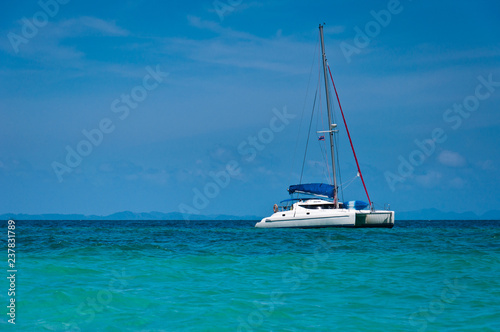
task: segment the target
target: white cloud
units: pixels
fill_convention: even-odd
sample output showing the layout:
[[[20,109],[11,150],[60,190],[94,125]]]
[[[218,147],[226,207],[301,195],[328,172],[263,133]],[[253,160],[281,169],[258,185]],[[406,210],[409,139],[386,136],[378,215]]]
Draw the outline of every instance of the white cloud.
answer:
[[[85,55],[85,53],[73,46],[62,45],[64,41],[71,38],[91,35],[96,34],[102,36],[125,36],[130,35],[128,31],[116,25],[115,21],[107,21],[99,18],[86,16],[54,22],[50,22],[45,26],[39,29],[38,33],[30,39],[26,43],[19,46],[19,52],[16,56],[33,59],[45,63],[70,64],[75,67],[79,67],[79,62]],[[3,40],[0,44],[0,48],[7,52],[14,54],[14,50],[8,41]],[[11,31],[15,33],[20,33],[20,28],[15,28]]]
[[[81,16],[83,17],[74,18],[51,23],[50,23],[40,31],[48,38],[59,39],[71,37],[75,37],[97,33],[104,36],[125,36],[130,35],[128,31],[122,28],[118,27],[114,21],[106,21],[99,18],[87,16]]]
[[[421,175],[415,176],[415,182],[419,185],[425,188],[431,188],[437,186],[440,182],[442,175],[440,172],[434,171],[430,171],[423,175]]]
[[[183,56],[202,63],[209,63],[240,68],[260,69],[291,74],[303,73],[309,68],[310,64],[303,66],[297,66],[297,63],[303,63],[305,59],[310,59],[311,52],[314,48],[314,44],[301,42],[289,37],[284,37],[280,33],[264,38],[248,33],[235,30],[221,26],[218,22],[204,20],[194,16],[188,16],[187,19],[190,25],[197,28],[215,33],[213,38],[202,39],[170,38],[165,40],[165,50],[168,54],[179,53]]]
[[[496,168],[493,161],[491,160],[487,160],[485,161],[481,161],[477,162],[477,164],[481,169],[486,170],[492,171],[496,170]]]
[[[249,39],[254,40],[258,38],[253,35],[248,33],[235,31],[229,28],[222,27],[219,23],[212,21],[203,20],[197,16],[188,15],[187,18],[190,25],[197,28],[205,30],[211,31],[225,37],[244,39]]]
[[[257,172],[263,175],[270,177],[274,175],[274,172],[271,170],[263,166],[261,166],[257,168]]]
[[[325,26],[324,29],[323,28],[325,34],[329,35],[340,34],[344,32],[345,30],[345,26]]]
[[[442,164],[446,166],[453,167],[462,167],[466,165],[466,161],[464,157],[459,154],[459,153],[448,150],[444,150],[439,154],[438,159],[438,161]]]
[[[125,36],[130,35],[128,31],[122,28],[118,27],[114,21],[106,21],[98,18],[92,17],[81,17],[75,21],[77,26],[79,25],[90,29],[91,30],[97,31],[104,35],[109,36]]]
[[[122,161],[120,162],[100,164],[97,169],[99,173],[107,177],[121,178],[130,181],[144,181],[159,185],[164,185],[168,183],[170,176],[165,169],[151,168],[145,168],[129,161]]]
[[[500,48],[496,47],[465,49],[442,49],[442,45],[424,44],[419,44],[407,51],[409,56],[403,58],[403,61],[407,61],[410,65],[410,62],[416,65],[421,64],[444,63],[451,63],[454,61],[460,61],[483,60],[489,58],[498,58],[500,55]]]

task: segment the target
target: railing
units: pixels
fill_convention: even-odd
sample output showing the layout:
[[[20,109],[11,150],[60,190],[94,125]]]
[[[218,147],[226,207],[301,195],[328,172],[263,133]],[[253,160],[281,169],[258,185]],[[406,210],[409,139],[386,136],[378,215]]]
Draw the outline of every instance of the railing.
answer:
[[[388,203],[384,203],[384,205],[383,209],[387,211],[390,211],[390,204]],[[371,202],[371,205],[370,210],[372,211],[376,210],[374,202]]]

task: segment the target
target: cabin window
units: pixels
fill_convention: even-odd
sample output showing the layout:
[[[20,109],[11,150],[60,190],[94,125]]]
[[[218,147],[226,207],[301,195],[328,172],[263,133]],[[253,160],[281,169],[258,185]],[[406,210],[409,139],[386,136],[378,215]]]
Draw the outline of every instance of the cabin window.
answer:
[[[317,205],[299,205],[302,207],[306,209],[335,209],[335,205],[333,204],[319,204]],[[340,208],[340,205],[339,206]]]

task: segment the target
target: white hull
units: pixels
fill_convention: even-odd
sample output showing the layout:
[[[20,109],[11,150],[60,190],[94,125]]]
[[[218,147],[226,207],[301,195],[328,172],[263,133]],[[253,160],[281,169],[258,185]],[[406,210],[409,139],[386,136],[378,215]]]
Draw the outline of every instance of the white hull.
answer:
[[[355,227],[355,213],[353,212],[349,213],[347,212],[336,215],[324,216],[316,216],[288,218],[280,218],[280,213],[277,213],[267,218],[265,218],[254,226],[258,228],[308,228],[331,227]]]
[[[356,211],[356,227],[383,227],[392,228],[394,225],[394,211],[377,210],[371,211],[359,210],[361,211]]]
[[[258,228],[313,228],[336,227],[379,227],[392,228],[394,225],[394,211],[378,210],[333,209],[319,209],[303,208],[308,205],[302,205],[294,204],[294,208],[286,211],[279,211],[270,216],[263,219],[254,226]]]

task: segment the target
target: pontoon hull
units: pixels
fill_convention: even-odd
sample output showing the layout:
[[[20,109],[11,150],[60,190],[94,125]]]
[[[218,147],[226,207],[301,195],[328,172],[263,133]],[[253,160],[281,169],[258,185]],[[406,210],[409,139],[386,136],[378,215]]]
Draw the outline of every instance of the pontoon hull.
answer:
[[[331,210],[319,215],[294,215],[290,213],[284,213],[278,212],[269,217],[263,219],[254,226],[258,228],[315,228],[338,227],[360,228],[373,227],[392,228],[394,225],[394,211],[380,211],[346,210]]]

